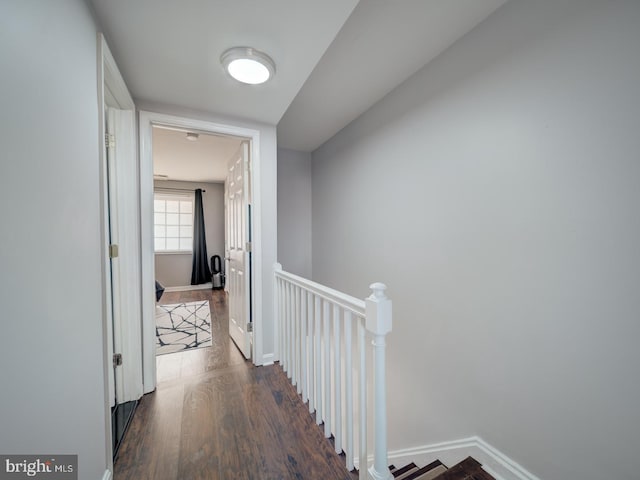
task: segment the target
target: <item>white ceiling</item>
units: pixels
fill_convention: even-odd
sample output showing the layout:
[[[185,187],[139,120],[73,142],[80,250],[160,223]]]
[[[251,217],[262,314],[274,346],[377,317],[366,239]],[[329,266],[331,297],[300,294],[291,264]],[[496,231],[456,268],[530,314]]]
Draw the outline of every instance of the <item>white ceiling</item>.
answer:
[[[274,0],[90,0],[121,72],[135,100],[152,101],[254,120],[275,126],[355,6],[358,0],[324,0],[320,1]],[[219,59],[224,50],[235,46],[251,46],[268,54],[276,63],[276,74],[272,81],[262,86],[243,85],[233,80],[223,71]]]
[[[506,0],[340,0],[307,1],[293,0],[90,0],[127,84],[135,100],[173,105],[277,125],[279,146],[311,152],[484,19]],[[219,62],[220,53],[232,46],[251,46],[267,53],[275,60],[277,72],[273,80],[262,86],[249,86],[236,83],[223,72]]]
[[[361,0],[281,120],[278,125],[278,144],[283,147],[303,151],[313,151],[373,105],[388,93],[478,24],[507,0],[404,0],[400,2],[385,0]]]
[[[226,179],[227,161],[239,150],[241,143],[241,139],[235,137],[206,134],[200,133],[197,141],[187,140],[185,131],[154,127],[152,143],[154,170],[154,175],[168,175],[168,180],[206,182],[222,182]]]

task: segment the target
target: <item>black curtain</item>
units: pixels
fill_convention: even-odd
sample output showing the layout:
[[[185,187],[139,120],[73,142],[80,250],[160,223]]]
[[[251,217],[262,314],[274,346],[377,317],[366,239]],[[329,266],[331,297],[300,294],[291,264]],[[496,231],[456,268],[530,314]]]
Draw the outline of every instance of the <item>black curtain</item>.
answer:
[[[196,285],[206,283],[211,281],[211,272],[209,268],[207,251],[202,199],[202,189],[195,189],[194,220],[193,243],[193,253],[192,268],[191,285]]]

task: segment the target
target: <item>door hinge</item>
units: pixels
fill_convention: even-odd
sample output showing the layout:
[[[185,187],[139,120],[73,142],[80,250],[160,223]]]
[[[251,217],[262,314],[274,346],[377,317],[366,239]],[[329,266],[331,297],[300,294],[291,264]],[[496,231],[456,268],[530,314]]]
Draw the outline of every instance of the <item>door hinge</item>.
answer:
[[[105,133],[105,139],[106,147],[109,148],[114,148],[115,146],[115,137],[113,134]]]
[[[251,252],[251,248],[252,248],[251,242],[246,242],[246,252]]]
[[[250,323],[247,323],[246,328],[247,333],[251,333],[253,330],[253,326],[252,322],[248,322]]]
[[[109,246],[109,258],[117,258],[119,255],[119,248],[117,244],[112,244],[110,245]]]
[[[122,365],[122,354],[120,353],[115,353],[113,356],[113,367],[115,368]]]

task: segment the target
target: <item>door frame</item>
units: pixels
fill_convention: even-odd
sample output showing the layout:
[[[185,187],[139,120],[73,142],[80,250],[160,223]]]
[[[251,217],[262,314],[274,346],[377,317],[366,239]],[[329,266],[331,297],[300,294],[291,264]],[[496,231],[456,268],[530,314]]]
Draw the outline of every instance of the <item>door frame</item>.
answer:
[[[252,168],[250,172],[251,190],[251,199],[260,199],[261,186],[260,179],[260,131],[236,125],[218,123],[185,117],[140,110],[139,117],[140,160],[140,207],[142,254],[142,339],[144,392],[148,393],[156,389],[155,336],[155,272],[153,238],[153,166],[152,131],[154,126],[161,126],[179,128],[220,135],[227,135],[246,138],[250,143],[250,156]],[[254,201],[252,208],[252,230],[253,238],[252,251],[254,260],[252,264],[252,307],[254,312],[262,312],[262,254],[261,210],[260,201]],[[259,361],[257,353],[261,353],[263,343],[261,317],[255,316],[253,328],[253,343],[252,360],[254,364]]]
[[[109,254],[110,233],[109,228],[109,200],[108,196],[109,178],[107,165],[106,124],[105,118],[107,103],[124,110],[131,110],[134,117],[131,125],[135,129],[135,105],[102,33],[97,33],[97,79],[98,101],[99,147],[101,234],[102,282],[103,286],[102,299],[102,313],[104,373],[105,383],[105,445],[108,471],[113,472],[111,400],[111,392],[115,385],[112,360],[113,348],[113,329],[114,313],[112,307],[112,298],[114,294],[111,281],[111,268]],[[129,330],[135,329],[140,330],[140,324],[135,322],[140,319],[138,311],[138,315],[125,315],[131,322],[121,321],[121,328],[125,336]],[[137,190],[131,198],[126,199],[137,201]],[[124,215],[131,215],[126,212],[137,209],[124,208]],[[139,256],[139,247],[133,256]],[[140,288],[136,283],[135,288],[138,293]],[[135,130],[132,135],[135,142]]]

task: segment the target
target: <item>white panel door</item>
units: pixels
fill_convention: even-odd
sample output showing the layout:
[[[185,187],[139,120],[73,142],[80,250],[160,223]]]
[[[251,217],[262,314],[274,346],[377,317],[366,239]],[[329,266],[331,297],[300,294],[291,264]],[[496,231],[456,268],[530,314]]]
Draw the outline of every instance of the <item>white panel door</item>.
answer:
[[[111,280],[113,325],[109,332],[112,337],[113,353],[122,355],[122,365],[114,368],[115,392],[110,388],[111,401],[118,404],[139,399],[143,393],[142,359],[141,342],[140,266],[139,262],[140,248],[139,226],[140,222],[136,209],[126,207],[135,204],[137,197],[137,166],[135,154],[135,119],[133,110],[123,110],[108,107],[106,122],[108,139],[107,148],[109,231],[110,244],[117,246],[117,253],[111,259]]]
[[[245,141],[238,153],[228,163],[228,174],[226,182],[227,196],[226,200],[227,236],[227,274],[229,317],[229,331],[231,337],[239,349],[247,359],[251,359],[250,304],[250,191],[248,145]]]
[[[105,149],[106,153],[106,160],[107,180],[105,185],[107,193],[107,209],[108,245],[114,245],[118,237],[117,204],[117,196],[114,191],[117,184],[115,165],[115,128],[113,119],[111,115],[107,115],[105,119],[106,139]],[[107,290],[107,311],[108,361],[112,364],[115,351],[120,351],[120,338],[121,334],[120,327],[121,322],[120,311],[119,288],[115,288],[120,282],[119,262],[109,258],[108,267],[109,284]],[[121,367],[117,367],[113,363],[113,368],[109,368],[108,374],[110,407],[114,407],[118,403],[122,403],[121,399],[124,387],[123,380],[123,372]]]

